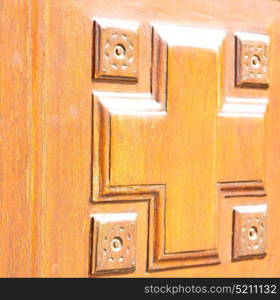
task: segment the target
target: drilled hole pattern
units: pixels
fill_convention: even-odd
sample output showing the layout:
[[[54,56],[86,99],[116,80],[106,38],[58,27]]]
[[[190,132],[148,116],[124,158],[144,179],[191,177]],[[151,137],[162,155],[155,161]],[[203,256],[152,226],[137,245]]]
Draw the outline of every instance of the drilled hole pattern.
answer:
[[[131,236],[124,226],[120,226],[118,227],[112,227],[111,230],[110,237],[108,237],[108,235],[105,236],[103,242],[103,249],[104,249],[103,253],[102,266],[104,263],[105,265],[107,258],[109,262],[123,262],[129,255],[130,247],[125,245],[127,245],[127,241],[131,241]],[[120,251],[124,248],[127,249],[124,251]]]
[[[256,36],[256,40],[246,40],[246,36],[242,35],[237,35],[236,39],[237,45],[237,56],[236,65],[237,71],[236,76],[237,85],[243,86],[244,85],[253,85],[257,87],[268,87],[268,64],[269,66],[268,57],[268,42],[262,40],[258,40],[258,36]]]
[[[115,77],[126,77],[137,78],[137,65],[138,33],[136,32],[119,28],[108,27],[102,28],[102,26],[97,29],[100,33],[100,37],[97,42],[97,48],[96,59],[98,59],[96,68],[97,74],[95,75],[100,76],[111,77],[112,80],[114,76]]]
[[[134,220],[130,215],[131,219],[125,220],[121,220],[111,221],[107,220],[104,222],[97,223],[97,243],[95,267],[95,272],[116,272],[120,270],[131,270],[135,269],[136,261],[136,216]],[[122,215],[120,213],[120,218]]]
[[[241,229],[240,238],[239,242],[237,241],[239,244],[237,251],[239,252],[241,256],[246,256],[250,255],[263,254],[265,253],[265,249],[266,229],[265,220],[266,216],[261,214],[252,214],[247,216],[244,214],[240,216],[241,220]]]
[[[251,250],[256,250],[262,247],[263,242],[264,238],[264,218],[265,217],[262,216],[258,217],[252,217],[248,218],[244,225],[242,229],[242,240],[243,244],[242,247]]]
[[[267,65],[267,57],[266,50],[263,45],[256,43],[249,43],[251,44],[247,44],[244,48],[244,56],[245,68],[243,76],[243,80],[245,80],[249,78],[247,77],[254,78],[264,78],[266,77]]]
[[[257,205],[247,205],[235,207],[234,212],[234,234],[233,255],[233,259],[239,260],[240,259],[252,259],[256,257],[264,257],[266,253],[267,229],[267,204],[259,204]]]

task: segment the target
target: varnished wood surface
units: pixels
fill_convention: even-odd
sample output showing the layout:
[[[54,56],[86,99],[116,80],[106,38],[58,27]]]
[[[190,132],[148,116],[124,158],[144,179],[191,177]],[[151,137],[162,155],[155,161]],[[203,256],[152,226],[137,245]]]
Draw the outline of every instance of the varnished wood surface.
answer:
[[[90,258],[90,226],[92,213],[136,211],[139,216],[137,231],[137,260],[135,273],[115,276],[161,276],[205,277],[238,276],[274,277],[280,275],[279,244],[280,237],[278,227],[280,216],[279,192],[280,144],[278,137],[280,116],[278,80],[280,69],[280,2],[270,0],[224,1],[213,0],[187,1],[118,0],[112,1],[86,0],[14,1],[6,0],[1,3],[1,149],[1,167],[0,214],[1,218],[0,251],[0,276],[88,277]],[[146,265],[148,253],[148,201],[92,203],[92,155],[93,91],[146,93],[150,85],[150,71],[146,64],[151,61],[151,53],[149,44],[150,24],[156,22],[183,26],[221,29],[227,31],[221,54],[223,75],[219,92],[221,100],[227,96],[234,97],[269,98],[264,118],[255,119],[219,118],[216,122],[217,134],[214,139],[217,143],[215,152],[216,162],[214,173],[216,183],[225,181],[264,180],[268,206],[267,218],[268,228],[266,258],[232,262],[231,254],[232,211],[234,206],[248,204],[248,198],[220,198],[215,209],[212,201],[204,201],[204,208],[193,204],[195,209],[205,209],[205,227],[212,226],[207,236],[203,236],[203,225],[193,236],[184,235],[180,243],[179,236],[185,233],[181,226],[172,224],[172,209],[167,219],[169,233],[168,248],[177,251],[184,249],[192,242],[193,247],[212,247],[216,242],[219,253],[219,264],[206,266],[147,272]],[[136,21],[142,24],[139,45],[139,82],[127,85],[109,82],[92,81],[93,20],[97,18],[109,18]],[[270,35],[270,89],[235,89],[234,84],[234,52],[234,31],[249,31],[258,32]],[[148,159],[154,158],[162,165],[166,159],[166,173],[174,163],[160,150],[166,146],[153,140],[154,148],[144,147],[139,140],[145,138],[145,130],[135,138],[140,147],[127,149],[113,140],[114,153],[112,182],[126,184],[164,184],[167,177],[156,168],[151,174],[143,174],[142,162],[138,158],[132,166],[128,164],[128,156],[134,151],[136,157]],[[204,75],[196,74],[194,82],[187,79],[189,72],[176,65],[176,56],[184,52],[181,48],[173,47],[170,54],[172,80],[170,88],[179,94],[178,87],[182,83],[177,77],[184,75],[189,86],[196,85],[199,77],[206,84]],[[208,77],[215,72],[215,62],[206,60],[203,53],[196,53],[201,73],[209,68]],[[203,109],[202,97],[198,91],[192,91],[199,101],[193,109],[194,117],[185,124],[191,132],[197,130],[195,119],[196,109]],[[207,160],[203,155],[208,154],[209,164],[214,163],[209,145],[207,149],[198,149],[197,157],[193,151],[189,155],[199,162]],[[200,224],[197,210],[193,217],[188,213],[186,219],[186,228],[191,229]],[[127,135],[132,134],[125,130],[126,122],[123,118],[116,128],[115,138],[120,137],[122,131]],[[174,212],[186,209],[187,203],[175,201]],[[179,174],[173,184],[185,186],[184,174]],[[170,133],[174,139],[179,138],[180,129],[175,124]],[[261,204],[264,198],[256,196],[249,200],[250,204]],[[210,175],[201,171],[202,177],[194,178],[198,185]],[[173,194],[182,197],[185,193],[174,187]],[[211,210],[218,214],[216,227],[213,222]],[[10,35],[9,27],[16,27],[13,40]],[[190,75],[196,70],[195,66],[187,65]],[[159,134],[166,133],[166,129],[158,127]],[[179,215],[178,223],[182,224],[183,214]],[[216,90],[211,85],[207,95]],[[126,173],[119,168],[123,161]],[[224,103],[220,101],[216,109],[220,109]],[[218,189],[210,192],[218,195]],[[140,124],[140,129],[149,130]],[[183,154],[177,148],[178,156]]]
[[[33,204],[30,197],[30,179],[31,171],[30,142],[31,126],[30,122],[31,102],[31,55],[30,9],[28,1],[10,1],[1,1],[0,8],[0,93],[1,100],[0,109],[1,126],[0,159],[0,237],[0,276],[30,276],[32,267],[32,220]]]

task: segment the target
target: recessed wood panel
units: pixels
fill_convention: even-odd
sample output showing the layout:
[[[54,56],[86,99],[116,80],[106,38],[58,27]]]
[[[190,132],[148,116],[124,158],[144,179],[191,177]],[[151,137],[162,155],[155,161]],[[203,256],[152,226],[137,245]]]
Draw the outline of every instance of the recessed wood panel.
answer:
[[[170,108],[169,131],[163,128],[162,133],[170,135],[164,140],[169,142],[163,147],[166,151],[165,160],[157,162],[166,169],[167,175],[166,224],[166,252],[175,252],[216,249],[217,231],[216,223],[217,209],[217,202],[215,192],[215,148],[216,116],[219,88],[219,54],[215,51],[207,49],[174,46],[169,48],[168,81],[168,103]],[[200,74],[205,74],[202,79]],[[157,168],[157,163],[153,166]]]
[[[218,176],[217,181],[234,181],[249,180],[262,179],[264,175],[264,122],[263,117],[243,117],[241,116],[237,117],[233,116],[229,117],[222,116],[218,119],[217,126],[218,124],[217,143],[217,174]]]

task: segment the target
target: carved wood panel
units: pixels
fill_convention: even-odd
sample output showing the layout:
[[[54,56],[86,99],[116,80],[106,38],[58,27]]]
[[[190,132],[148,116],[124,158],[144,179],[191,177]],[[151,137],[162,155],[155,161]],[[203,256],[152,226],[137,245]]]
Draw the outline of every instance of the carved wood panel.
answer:
[[[218,199],[215,195],[217,179],[215,171],[216,156],[226,149],[226,135],[238,134],[239,145],[232,145],[235,150],[230,152],[236,158],[245,151],[256,151],[255,161],[257,172],[254,176],[263,172],[261,151],[263,147],[264,129],[263,119],[269,99],[263,98],[235,97],[227,94],[220,100],[221,80],[223,76],[221,54],[227,48],[223,46],[226,34],[224,30],[217,30],[154,24],[150,33],[150,40],[145,42],[150,44],[151,60],[150,85],[145,93],[116,93],[95,90],[93,96],[94,101],[93,198],[95,202],[119,200],[122,195],[126,195],[128,200],[135,200],[135,195],[144,195],[149,204],[149,241],[148,270],[153,270],[199,264],[219,263],[217,239],[219,235],[217,219],[218,211]],[[247,59],[253,60],[256,55],[261,58],[262,78],[259,82],[258,75],[254,76],[254,83],[259,83],[265,86],[267,79],[267,38],[262,35],[254,35],[237,33],[235,43],[236,77],[246,82],[247,71],[251,80]],[[112,46],[112,56],[118,60],[118,49],[123,60],[128,44],[120,41],[121,35],[129,36],[135,46],[141,37],[137,26],[137,31],[124,31],[112,21],[116,28],[112,28],[108,19],[105,27],[101,27],[102,21],[95,22],[95,71],[108,65],[108,45]],[[125,74],[126,70],[112,69],[106,76],[119,80],[130,74]],[[237,173],[229,167],[226,176],[218,173],[222,180],[235,180]],[[252,129],[253,143],[245,138],[240,140],[240,130],[249,133]],[[133,68],[137,68],[140,59],[139,52],[129,52],[133,57]],[[226,123],[229,130],[225,135],[220,125]],[[237,179],[253,179],[243,172]],[[251,36],[255,38],[261,37],[260,41],[246,42]],[[221,136],[216,150],[216,133]],[[184,223],[185,218],[193,218],[192,222]],[[124,28],[134,23],[121,23]],[[147,146],[151,149],[147,156]],[[240,244],[235,239],[235,247]],[[203,81],[199,75],[204,74]],[[112,36],[116,39],[113,45]],[[223,162],[227,163],[226,155]],[[242,36],[248,37],[243,41]],[[241,236],[236,233],[235,237]]]
[[[1,248],[5,249],[1,267],[2,275],[57,277],[115,276],[126,277],[182,276],[191,277],[255,276],[260,277],[279,276],[280,232],[278,228],[280,216],[280,190],[279,121],[280,115],[278,82],[280,67],[279,1],[198,0],[194,1],[113,0],[51,0],[47,1],[31,1],[15,10],[15,4],[1,5],[1,35],[3,42],[1,69],[1,121],[4,137],[2,150],[2,170],[1,211],[2,221]],[[130,214],[138,218],[129,243],[136,248],[131,253],[134,258],[125,260],[123,230],[111,224]],[[249,226],[250,213],[259,205],[266,208],[263,212],[265,221]],[[20,38],[9,37],[9,24],[19,25]],[[258,242],[260,253],[246,252],[256,247]]]
[[[220,85],[220,52],[225,34],[223,30],[211,30],[174,26],[154,25],[150,39],[152,55],[150,89],[146,94],[111,93],[94,91],[94,164],[93,175],[94,179],[93,196],[94,201],[110,201],[119,199],[118,195],[130,194],[131,201],[135,199],[134,193],[148,196],[150,205],[149,240],[149,270],[187,265],[217,263],[218,259],[216,246],[217,234],[217,202],[215,198],[215,181],[214,166],[215,144],[214,140],[217,109],[217,101]],[[155,147],[150,156],[145,155],[146,146],[152,149],[154,142],[163,147]],[[199,215],[199,219],[186,225],[184,221],[186,217],[192,218]],[[184,71],[176,76],[176,72],[181,66]],[[200,77],[201,73],[207,74],[203,81]],[[198,238],[192,239],[195,232],[199,233]],[[178,34],[177,38],[172,34],[175,30]],[[201,156],[196,157],[197,151],[201,152]],[[177,81],[179,89],[173,87]],[[174,214],[174,207],[180,207]],[[186,177],[183,182],[177,179]],[[176,195],[179,189],[182,195]],[[208,211],[202,208],[208,206]]]

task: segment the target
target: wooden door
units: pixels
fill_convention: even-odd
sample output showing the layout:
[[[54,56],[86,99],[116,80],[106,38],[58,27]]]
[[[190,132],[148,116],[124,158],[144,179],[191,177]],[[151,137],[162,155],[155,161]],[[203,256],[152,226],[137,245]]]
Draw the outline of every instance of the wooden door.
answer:
[[[279,139],[280,93],[278,85],[280,68],[280,2],[275,0],[220,0],[172,1],[96,0],[26,1],[4,0],[1,5],[1,201],[0,276],[89,277],[111,276],[130,277],[140,276],[151,277],[271,277],[280,276],[279,244],[280,196],[280,143]]]

